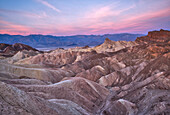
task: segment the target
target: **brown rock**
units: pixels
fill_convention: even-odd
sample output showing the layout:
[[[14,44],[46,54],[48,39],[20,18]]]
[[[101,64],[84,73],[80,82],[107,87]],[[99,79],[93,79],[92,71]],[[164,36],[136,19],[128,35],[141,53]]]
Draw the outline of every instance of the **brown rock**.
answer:
[[[88,112],[76,104],[70,101],[64,100],[58,100],[57,103],[51,102],[43,99],[26,93],[16,88],[6,84],[2,82],[0,82],[0,114],[3,115],[11,114],[14,115],[55,115],[72,114],[79,115],[84,114],[84,115],[88,114]]]
[[[103,44],[100,45],[93,48],[95,50],[97,50],[95,51],[99,53],[106,52],[113,52],[123,49],[127,47],[132,47],[137,45],[137,43],[130,41],[129,42],[125,41],[113,41],[107,38],[106,38]]]
[[[75,78],[74,78],[66,80],[50,85],[14,85],[18,88],[27,92],[31,92],[31,94],[35,94],[37,96],[47,99],[64,99],[69,100],[75,103],[76,103],[85,109],[90,112],[95,112],[101,105],[106,98],[106,97],[109,93],[107,89],[101,86],[94,82],[78,77],[77,77]],[[45,95],[41,93],[40,92],[46,93],[45,94]],[[44,96],[47,95],[48,93],[48,96]]]
[[[147,36],[139,37],[135,40],[136,42],[141,43],[160,43],[158,44],[162,43],[167,44],[168,43],[169,45],[170,39],[170,31],[166,30],[162,30],[162,29],[159,31],[154,31],[148,32],[148,35]]]

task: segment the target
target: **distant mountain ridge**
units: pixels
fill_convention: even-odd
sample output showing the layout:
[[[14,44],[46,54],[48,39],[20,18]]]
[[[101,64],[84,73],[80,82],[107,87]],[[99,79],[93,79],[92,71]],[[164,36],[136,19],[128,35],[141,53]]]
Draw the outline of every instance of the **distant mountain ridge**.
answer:
[[[114,34],[96,35],[83,35],[65,36],[61,36],[43,35],[30,35],[26,36],[18,35],[0,34],[0,43],[12,44],[19,43],[20,43],[32,46],[33,47],[47,47],[70,46],[74,44],[76,44],[78,46],[87,46],[85,45],[93,46],[101,44],[104,42],[105,38],[109,38],[110,40],[117,41],[133,41],[138,37],[145,36],[142,34],[136,34],[123,33],[119,34]]]

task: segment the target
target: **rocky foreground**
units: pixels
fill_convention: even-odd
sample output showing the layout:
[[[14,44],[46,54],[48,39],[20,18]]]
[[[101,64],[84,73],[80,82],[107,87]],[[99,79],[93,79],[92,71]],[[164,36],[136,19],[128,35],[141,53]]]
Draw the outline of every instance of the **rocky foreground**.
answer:
[[[112,41],[107,38],[104,43],[93,48],[85,47],[79,48],[79,47],[66,50],[62,49],[58,49],[48,52],[40,52],[32,48],[26,48],[18,46],[20,50],[15,49],[14,45],[8,46],[5,44],[0,44],[1,51],[0,70],[0,115],[169,115],[170,113],[170,31],[161,30],[159,31],[155,31],[149,32],[147,36],[139,37],[133,42],[118,41],[116,42]],[[9,50],[14,50],[15,52],[10,53]]]

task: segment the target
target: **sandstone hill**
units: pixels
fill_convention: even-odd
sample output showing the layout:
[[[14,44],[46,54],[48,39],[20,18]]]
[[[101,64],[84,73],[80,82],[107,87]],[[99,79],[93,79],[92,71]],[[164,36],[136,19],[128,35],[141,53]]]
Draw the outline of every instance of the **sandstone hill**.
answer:
[[[136,42],[141,43],[155,43],[159,44],[163,43],[168,44],[170,43],[170,34],[168,30],[165,30],[161,29],[160,31],[156,31],[148,32],[148,35],[147,36],[139,37],[136,39]]]
[[[27,45],[19,43],[16,43],[12,45],[8,44],[0,43],[0,55],[7,56],[7,57],[12,56],[18,52],[19,51],[25,50],[30,51],[30,50],[34,51],[38,51],[38,50]]]
[[[170,41],[170,31],[162,30],[159,31],[155,31],[149,32],[147,36],[138,37],[135,42],[129,42],[119,41],[115,42],[108,39],[102,44],[93,48],[85,47],[82,48],[78,47],[65,50],[63,49],[59,49],[41,54],[35,51],[21,51],[17,53],[12,57],[0,59],[0,115],[69,115],[170,115]],[[6,47],[5,43],[2,47]]]
[[[132,41],[113,41],[108,38],[106,38],[103,44],[100,45],[95,47],[94,49],[99,53],[106,52],[112,52],[117,51],[123,49],[127,47],[131,47],[137,45],[137,43]]]

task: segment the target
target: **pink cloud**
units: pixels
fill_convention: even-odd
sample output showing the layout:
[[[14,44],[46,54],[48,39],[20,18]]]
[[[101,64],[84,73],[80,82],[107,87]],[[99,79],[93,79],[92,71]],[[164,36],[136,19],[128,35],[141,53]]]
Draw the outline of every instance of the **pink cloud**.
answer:
[[[78,22],[83,23],[85,24],[83,25],[88,25],[101,23],[102,22],[103,24],[103,20],[107,19],[112,17],[112,18],[117,16],[124,12],[129,10],[135,7],[135,5],[134,4],[126,8],[120,9],[119,10],[114,7],[115,5],[116,7],[117,3],[110,5],[99,8],[95,8],[92,10],[87,12],[84,17],[83,17],[79,20],[78,21]]]
[[[3,34],[21,34],[25,35],[34,31],[33,30],[31,27],[29,27],[21,25],[17,25],[7,21],[0,20],[0,26],[1,24],[0,33]]]
[[[15,35],[19,34],[23,35],[36,34],[43,34],[47,35],[45,34],[59,35],[68,34],[68,35],[75,32],[76,30],[77,32],[76,28],[73,27],[68,25],[57,25],[59,26],[53,25],[49,25],[47,24],[41,25],[34,27],[30,27],[28,26],[15,24],[7,21],[0,20],[0,26],[1,24],[0,33],[3,34],[10,34]]]
[[[156,12],[151,11],[146,13],[140,14],[142,15],[133,16],[125,20],[126,21],[131,21],[131,22],[135,20],[148,20],[154,18],[161,17],[170,16],[170,8],[166,8],[168,9],[164,9],[159,11],[154,11]]]
[[[120,20],[117,22],[102,22],[98,24],[91,25],[88,27],[92,29],[91,32],[98,33],[102,33],[112,31],[112,33],[119,32],[119,33],[122,32],[137,32],[142,31],[144,30],[153,28],[156,25],[152,24],[156,22],[150,20],[154,19],[156,20],[157,18],[170,16],[170,9],[164,9],[162,10],[161,10],[157,12],[151,12],[135,15],[137,16],[131,16],[129,17],[128,15],[123,18],[125,19]],[[159,22],[161,21],[159,20],[158,20]]]

